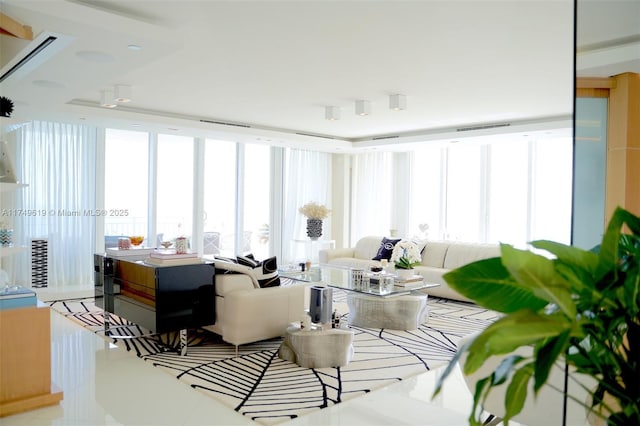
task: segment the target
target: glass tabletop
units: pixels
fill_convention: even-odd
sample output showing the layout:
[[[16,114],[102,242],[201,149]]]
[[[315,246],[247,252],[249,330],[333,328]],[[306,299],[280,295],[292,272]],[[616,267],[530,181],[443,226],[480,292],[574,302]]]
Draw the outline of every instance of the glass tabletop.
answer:
[[[384,273],[375,273],[368,271],[360,271],[346,268],[326,267],[319,267],[320,273],[320,281],[331,287],[362,294],[383,297],[391,297],[409,294],[413,291],[440,286],[436,283],[428,283],[423,280],[419,280],[411,282],[403,282],[393,275]],[[362,279],[358,274],[362,274]]]
[[[315,266],[308,270],[302,271],[299,269],[291,269],[283,268],[278,270],[278,274],[282,277],[292,279],[297,281],[310,282],[319,282],[321,279],[321,272],[319,267]]]

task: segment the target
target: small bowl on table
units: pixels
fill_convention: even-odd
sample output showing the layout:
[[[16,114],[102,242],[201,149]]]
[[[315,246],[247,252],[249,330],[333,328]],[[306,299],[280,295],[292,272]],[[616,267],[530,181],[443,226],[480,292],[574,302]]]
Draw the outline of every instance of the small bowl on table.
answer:
[[[143,242],[144,240],[144,236],[130,236],[131,244],[136,247],[140,246]]]

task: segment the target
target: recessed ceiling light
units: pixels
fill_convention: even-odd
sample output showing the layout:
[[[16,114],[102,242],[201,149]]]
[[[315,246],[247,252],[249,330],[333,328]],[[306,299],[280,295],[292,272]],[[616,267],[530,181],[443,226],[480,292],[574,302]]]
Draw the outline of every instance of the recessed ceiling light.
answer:
[[[142,125],[138,123],[132,123],[131,126],[134,127],[139,127]]]
[[[168,128],[168,130],[173,131],[178,131],[181,129],[175,128]]]
[[[138,51],[142,50],[142,46],[134,44],[130,44],[126,47],[130,50],[134,51]]]

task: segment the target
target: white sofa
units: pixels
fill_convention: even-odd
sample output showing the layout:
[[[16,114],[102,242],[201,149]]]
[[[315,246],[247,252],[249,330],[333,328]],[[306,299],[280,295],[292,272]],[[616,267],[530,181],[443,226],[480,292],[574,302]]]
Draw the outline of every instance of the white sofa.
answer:
[[[224,341],[236,346],[236,352],[239,345],[245,344],[282,336],[291,322],[300,320],[304,313],[305,305],[305,284],[299,284],[261,288],[255,274],[251,268],[241,265],[215,259],[216,270],[215,281],[216,307],[216,323],[202,328],[220,335]]]
[[[424,290],[429,295],[463,301],[471,301],[449,287],[443,277],[446,272],[472,262],[487,258],[500,256],[499,244],[468,243],[448,241],[428,241],[422,253],[422,260],[421,265],[415,268],[416,273],[424,277],[426,282],[440,284],[439,286]],[[374,265],[379,265],[380,261],[372,260],[376,255],[383,237],[379,236],[369,236],[361,238],[353,248],[324,249],[319,252],[319,261],[321,265],[368,269]]]

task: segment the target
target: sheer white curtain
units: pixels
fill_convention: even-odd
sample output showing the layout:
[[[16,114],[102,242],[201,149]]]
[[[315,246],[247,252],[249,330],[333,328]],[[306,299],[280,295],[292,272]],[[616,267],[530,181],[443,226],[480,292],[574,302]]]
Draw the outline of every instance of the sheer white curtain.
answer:
[[[14,218],[14,230],[17,244],[29,246],[31,239],[44,238],[48,239],[48,287],[73,287],[78,290],[93,287],[93,255],[95,250],[96,162],[97,129],[89,126],[43,122],[33,122],[19,129],[17,137],[18,148],[16,164],[21,181],[30,185],[18,192],[16,208],[35,213]],[[29,254],[13,255],[14,269],[19,282],[30,283]]]
[[[446,164],[446,149],[439,145],[425,144],[412,151],[412,164],[411,168],[412,190],[410,217],[409,236],[433,240],[442,239],[445,228],[446,182],[445,178]]]
[[[283,261],[290,261],[303,254],[304,247],[292,243],[296,239],[307,239],[306,230],[306,218],[297,211],[300,207],[309,202],[314,202],[326,205],[329,209],[333,208],[329,204],[331,197],[331,154],[325,153],[294,149],[288,149],[285,157],[284,201],[282,240]],[[323,221],[323,234],[321,239],[331,239],[331,222],[330,217]]]
[[[353,156],[352,173],[353,188],[351,213],[351,241],[356,241],[360,238],[367,235],[381,235],[388,236],[391,225],[391,210],[393,206],[392,190],[405,191],[407,188],[394,188],[393,181],[393,157],[391,152],[369,153],[357,154]]]

